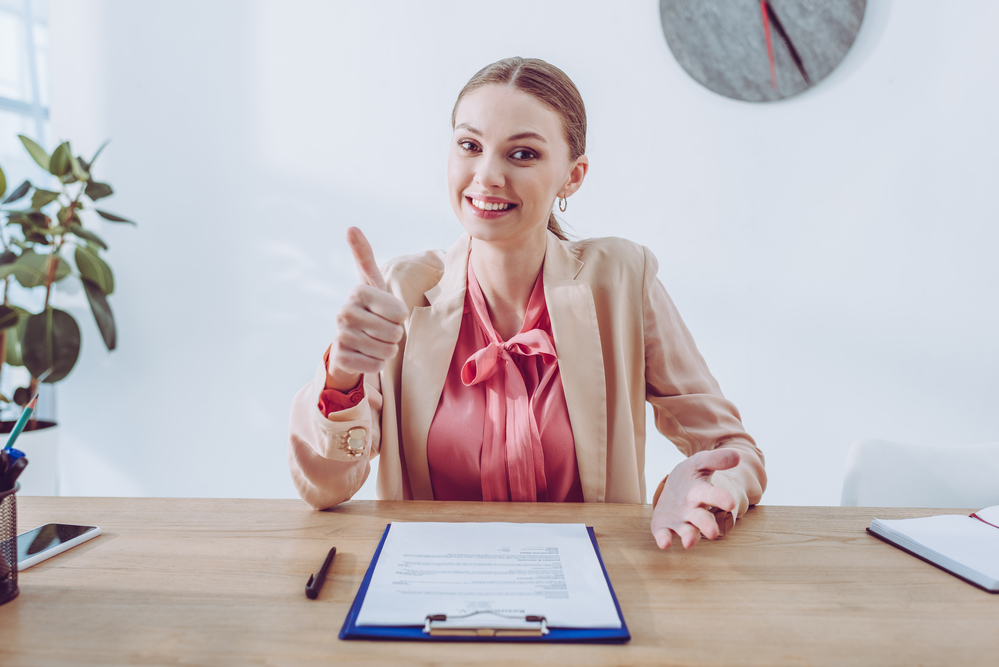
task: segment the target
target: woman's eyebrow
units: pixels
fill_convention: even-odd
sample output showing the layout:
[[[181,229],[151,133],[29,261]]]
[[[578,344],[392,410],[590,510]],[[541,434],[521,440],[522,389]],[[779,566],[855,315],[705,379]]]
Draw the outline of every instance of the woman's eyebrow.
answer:
[[[528,131],[513,135],[507,138],[507,141],[515,141],[529,138],[538,140],[547,144],[547,140],[541,135],[535,132]],[[462,123],[455,126],[455,131],[464,130],[472,134],[479,136],[483,136],[481,131],[466,123]]]
[[[537,133],[533,132],[525,132],[513,135],[508,138],[507,141],[515,141],[523,139],[535,139],[540,141],[544,143],[547,143],[546,139],[541,135]]]

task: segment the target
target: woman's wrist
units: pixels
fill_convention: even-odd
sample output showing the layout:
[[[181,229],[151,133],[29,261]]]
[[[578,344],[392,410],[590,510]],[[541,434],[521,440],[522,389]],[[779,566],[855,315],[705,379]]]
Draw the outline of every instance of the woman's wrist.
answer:
[[[357,387],[361,379],[362,375],[358,373],[351,373],[336,367],[330,367],[331,361],[332,344],[326,351],[324,355],[324,363],[327,373],[324,389],[333,389],[345,394],[351,391]]]
[[[356,388],[361,379],[362,375],[357,373],[349,373],[340,369],[336,368],[331,369],[327,368],[327,375],[325,385],[325,389],[334,389],[345,394]]]

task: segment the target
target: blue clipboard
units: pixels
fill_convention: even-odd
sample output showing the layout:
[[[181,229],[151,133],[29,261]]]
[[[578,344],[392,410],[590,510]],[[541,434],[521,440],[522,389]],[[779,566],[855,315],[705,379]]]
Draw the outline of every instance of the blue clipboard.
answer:
[[[604,643],[625,643],[631,638],[617,598],[605,567],[593,528],[586,527],[605,578],[621,624],[621,628],[607,628],[589,629],[550,627],[547,635],[530,637],[432,636],[424,632],[424,625],[400,626],[357,626],[356,622],[376,565],[391,526],[388,523],[339,634],[340,640],[399,640],[403,641],[500,642]]]

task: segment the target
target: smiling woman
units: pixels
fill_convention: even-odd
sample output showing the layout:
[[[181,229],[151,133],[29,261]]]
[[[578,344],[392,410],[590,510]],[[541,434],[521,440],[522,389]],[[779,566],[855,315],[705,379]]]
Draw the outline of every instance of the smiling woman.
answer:
[[[338,330],[313,380],[298,393],[292,405],[289,451],[292,476],[301,497],[318,510],[348,500],[364,483],[373,456],[380,456],[377,489],[380,498],[430,500],[644,502],[645,404],[652,403],[658,429],[688,457],[661,482],[650,529],[661,549],[670,546],[674,533],[688,549],[702,536],[714,539],[762,495],[766,482],[762,455],[742,425],[737,408],[724,397],[657,276],[657,260],[646,247],[617,238],[568,241],[552,214],[556,198],[562,203],[580,189],[587,173],[585,108],[576,88],[560,69],[537,59],[509,58],[483,68],[460,92],[452,114],[454,132],[447,164],[449,199],[465,234],[449,249],[396,259],[380,270],[362,230],[351,228],[347,234],[362,280],[338,315]]]

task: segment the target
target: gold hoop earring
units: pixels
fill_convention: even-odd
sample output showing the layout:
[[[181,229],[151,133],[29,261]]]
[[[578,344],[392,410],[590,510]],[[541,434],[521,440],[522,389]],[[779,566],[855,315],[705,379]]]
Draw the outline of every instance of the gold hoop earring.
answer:
[[[564,213],[566,211],[567,207],[567,199],[565,198],[558,198],[558,207],[560,211]]]

